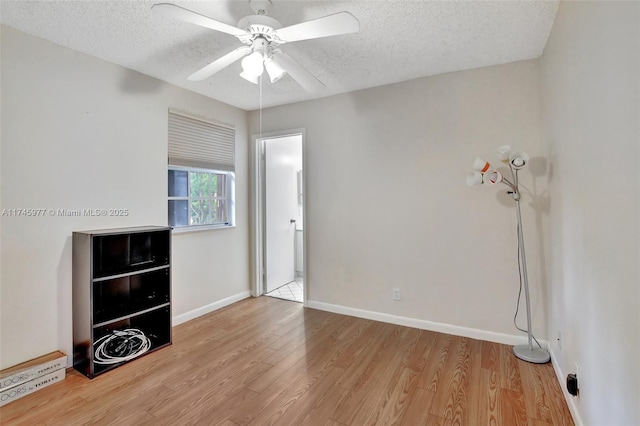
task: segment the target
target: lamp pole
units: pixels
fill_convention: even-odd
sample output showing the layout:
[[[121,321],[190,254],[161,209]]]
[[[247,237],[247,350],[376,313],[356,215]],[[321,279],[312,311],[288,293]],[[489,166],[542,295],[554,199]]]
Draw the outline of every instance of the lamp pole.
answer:
[[[528,345],[517,345],[512,348],[515,356],[523,360],[534,363],[547,363],[550,359],[550,354],[545,350],[541,348],[533,348],[533,337],[531,329],[531,316],[530,299],[526,259],[520,205],[520,194],[518,190],[516,177],[516,185],[512,195],[516,205],[517,227],[519,254],[521,262],[522,274],[524,284],[527,320]]]

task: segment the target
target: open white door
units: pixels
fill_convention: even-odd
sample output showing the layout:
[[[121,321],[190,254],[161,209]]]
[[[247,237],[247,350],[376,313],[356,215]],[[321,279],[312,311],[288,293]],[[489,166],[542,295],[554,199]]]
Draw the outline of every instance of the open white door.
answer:
[[[299,215],[298,201],[297,175],[300,159],[295,157],[301,154],[301,136],[295,136],[265,140],[265,223],[266,233],[265,254],[266,265],[265,293],[295,280],[295,251],[296,221]]]

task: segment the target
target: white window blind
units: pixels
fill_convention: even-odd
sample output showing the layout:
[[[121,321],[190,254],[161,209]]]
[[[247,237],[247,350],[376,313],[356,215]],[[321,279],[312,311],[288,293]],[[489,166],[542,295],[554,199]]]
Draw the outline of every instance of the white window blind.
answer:
[[[168,160],[170,165],[226,171],[235,171],[235,129],[208,121],[173,110],[169,110],[168,133]]]

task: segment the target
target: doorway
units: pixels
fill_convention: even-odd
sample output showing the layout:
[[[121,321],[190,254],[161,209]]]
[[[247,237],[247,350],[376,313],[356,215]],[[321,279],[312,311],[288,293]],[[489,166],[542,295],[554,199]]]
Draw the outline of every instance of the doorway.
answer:
[[[256,147],[258,152],[256,196],[257,208],[256,222],[262,222],[256,239],[258,263],[258,268],[262,273],[258,274],[255,293],[277,298],[304,303],[306,299],[305,294],[305,277],[304,199],[303,132],[297,132],[279,135],[272,135],[257,139]]]

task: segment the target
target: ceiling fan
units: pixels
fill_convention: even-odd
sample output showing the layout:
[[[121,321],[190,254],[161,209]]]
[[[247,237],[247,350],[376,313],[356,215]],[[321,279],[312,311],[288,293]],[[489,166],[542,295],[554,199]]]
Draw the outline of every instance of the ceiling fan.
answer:
[[[235,36],[245,45],[230,52],[190,75],[188,79],[192,81],[204,80],[242,58],[242,72],[240,76],[256,85],[265,68],[272,84],[278,81],[287,73],[305,89],[310,92],[317,92],[325,88],[324,84],[279,48],[285,43],[359,32],[359,22],[353,15],[345,11],[283,28],[277,20],[267,16],[272,4],[270,0],[249,0],[250,6],[256,14],[244,17],[238,23],[236,28],[232,26],[170,3],[160,3],[152,6],[153,10],[166,16],[178,19]]]

